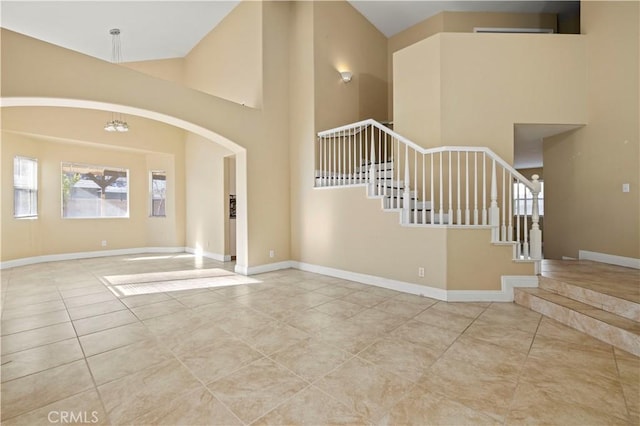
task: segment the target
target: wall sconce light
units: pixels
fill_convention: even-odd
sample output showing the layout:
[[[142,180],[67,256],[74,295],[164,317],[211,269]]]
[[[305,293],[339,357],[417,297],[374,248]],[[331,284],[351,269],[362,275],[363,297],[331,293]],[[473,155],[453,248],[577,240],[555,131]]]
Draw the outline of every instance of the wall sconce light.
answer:
[[[340,74],[343,82],[345,83],[349,83],[352,79],[353,74],[349,71],[341,71]]]

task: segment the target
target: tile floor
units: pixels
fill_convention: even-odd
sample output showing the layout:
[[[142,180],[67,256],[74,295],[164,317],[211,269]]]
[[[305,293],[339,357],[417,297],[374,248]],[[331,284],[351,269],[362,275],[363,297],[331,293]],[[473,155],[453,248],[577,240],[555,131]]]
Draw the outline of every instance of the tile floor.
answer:
[[[2,270],[1,417],[3,425],[71,424],[228,425],[351,424],[393,425],[408,424],[519,424],[528,423],[596,425],[640,424],[640,359],[512,303],[448,303],[291,269],[246,278],[230,273],[231,265],[182,254],[115,257],[49,263]]]

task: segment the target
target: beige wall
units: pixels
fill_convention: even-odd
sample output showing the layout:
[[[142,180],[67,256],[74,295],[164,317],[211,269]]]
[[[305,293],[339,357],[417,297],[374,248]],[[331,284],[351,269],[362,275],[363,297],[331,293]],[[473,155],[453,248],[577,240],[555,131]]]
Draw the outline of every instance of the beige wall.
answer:
[[[386,95],[388,82],[386,64],[386,37],[380,32],[347,2],[329,1],[331,2],[314,2],[314,41],[316,125],[318,130],[330,128],[368,118],[379,120],[387,120],[387,110]],[[347,70],[353,73],[353,80],[347,84],[341,81],[339,71]]]
[[[272,2],[261,5],[263,25],[255,26],[248,30],[258,33],[264,55],[261,70],[265,87],[262,110],[244,107],[232,102],[131,70],[2,29],[2,97],[28,97],[38,104],[69,104],[88,105],[83,101],[91,101],[90,107],[120,110],[163,120],[204,136],[236,152],[238,176],[237,184],[238,196],[238,265],[244,268],[289,259],[290,229],[288,146],[288,12],[291,4],[283,2]],[[276,250],[276,258],[269,258],[269,249]],[[112,84],[96,84],[96,80],[108,81]]]
[[[199,41],[185,57],[124,63],[123,66],[159,78],[170,81],[249,107],[260,108],[262,104],[262,9],[263,3],[258,1],[245,1],[240,3],[211,31],[203,39]]]
[[[552,14],[540,14],[530,13],[524,14],[510,13],[449,12],[442,12],[390,37],[387,46],[388,75],[389,81],[393,82],[393,53],[438,33],[445,32],[473,32],[475,27],[520,28],[551,28],[557,32],[556,15]],[[393,94],[394,87],[391,83],[388,88],[389,119],[393,119],[394,115]]]
[[[427,147],[439,146],[442,139],[442,78],[441,41],[437,35],[423,40],[406,49],[398,51],[394,56],[394,92],[394,130],[408,139]]]
[[[262,23],[262,15],[263,3],[259,1],[242,1],[218,25],[193,48],[185,58],[184,80],[189,87],[250,107],[260,108],[262,104]]]
[[[314,4],[310,2],[293,2],[291,6],[289,48],[289,64],[290,72],[289,93],[290,115],[289,124],[290,146],[290,180],[289,184],[291,197],[291,257],[295,260],[313,261],[306,253],[307,248],[314,243],[307,238],[306,228],[310,223],[306,218],[314,209],[309,200],[313,197],[312,190],[314,171],[315,113],[314,56]]]
[[[112,135],[100,130],[109,115],[93,111],[51,108],[3,108],[2,157],[2,261],[42,255],[141,247],[184,247],[184,171],[183,132],[170,126],[141,119],[135,119],[136,129],[129,134]],[[129,169],[130,189],[130,217],[118,219],[61,219],[60,162],[74,162],[125,168]],[[37,219],[14,219],[13,214],[13,158],[17,155],[38,158],[39,174],[39,214]],[[167,174],[168,182],[166,218],[150,217],[149,174],[151,170],[164,170]],[[74,123],[73,126],[60,126],[59,123]],[[101,247],[101,240],[107,240],[107,247]]]
[[[627,257],[640,258],[640,210],[639,87],[639,23],[640,5],[636,2],[589,2],[581,2],[582,33],[587,37],[586,53],[589,78],[586,103],[588,107],[588,125],[580,129],[544,140],[545,200],[545,256],[550,258],[577,257],[579,249]],[[622,183],[630,183],[630,193],[622,193]]]
[[[259,49],[247,49],[247,64],[260,51],[259,71],[261,92],[260,109],[241,107],[237,94],[248,88],[240,84],[248,78],[240,72],[228,86],[240,88],[230,95],[218,92],[218,97],[203,93],[203,88],[212,82],[203,75],[190,77],[185,73],[186,84],[191,86],[190,78],[201,83],[199,91],[161,80],[171,75],[168,69],[145,71],[162,78],[154,79],[137,72],[2,30],[2,95],[76,99],[116,104],[153,112],[184,121],[186,129],[201,128],[212,132],[195,131],[182,154],[182,165],[194,165],[194,171],[182,171],[183,180],[196,181],[202,176],[197,171],[222,155],[209,152],[206,142],[198,138],[206,134],[209,140],[226,146],[236,156],[239,223],[238,234],[241,240],[245,235],[249,244],[239,248],[239,265],[256,266],[290,259],[393,279],[445,288],[447,275],[447,230],[405,228],[398,225],[398,215],[381,212],[379,201],[367,199],[362,188],[333,191],[313,189],[315,131],[365,118],[385,119],[389,116],[386,96],[388,84],[387,39],[346,2],[264,2],[259,5],[260,23],[248,29],[247,39],[259,41]],[[197,240],[197,222],[201,217],[183,217],[182,244]],[[187,184],[183,183],[182,208],[201,196],[195,189],[187,197]],[[338,71],[343,65],[355,74],[348,86],[340,81]],[[215,49],[202,49],[200,60],[208,64]],[[37,128],[44,115],[40,114],[28,124]],[[158,167],[156,160],[150,161],[145,153],[144,165]],[[222,42],[212,33],[207,40],[214,45]],[[417,267],[425,267],[426,277],[418,278]],[[238,41],[232,37],[226,38],[229,50]],[[112,82],[114,88],[96,83],[96,79]],[[220,235],[217,224],[206,233]],[[275,259],[268,256],[270,249],[276,250]],[[249,3],[246,10],[259,7]],[[137,118],[131,116],[132,129]],[[495,281],[481,285],[495,286]]]
[[[507,276],[534,275],[534,268],[532,263],[518,263],[513,261],[513,246],[508,244],[491,244],[491,231],[487,229],[470,230],[458,229],[448,229],[446,239],[446,262],[447,289],[452,290],[501,290],[501,276]]]
[[[190,133],[186,138],[185,148],[186,170],[186,243],[187,247],[222,257],[228,253],[227,233],[225,227],[225,181],[224,156],[229,155],[229,151],[201,137]]]
[[[586,122],[585,94],[586,81],[585,39],[581,36],[567,35],[486,34],[442,33],[397,52],[394,56],[394,67],[404,78],[395,80],[394,104],[402,111],[394,119],[395,129],[398,133],[406,135],[422,146],[431,147],[444,145],[487,146],[508,162],[513,161],[513,124],[518,123],[551,123],[580,124]],[[432,101],[422,101],[433,97],[440,100],[440,139],[435,130],[430,140],[426,137],[423,123],[437,108]],[[440,65],[440,84],[426,84],[412,90],[414,81],[421,78],[430,60]],[[433,43],[439,43],[440,49],[434,48]],[[433,93],[433,89],[439,89],[440,93]]]
[[[123,63],[122,65],[131,69],[151,75],[151,76],[182,84],[184,81],[185,58],[170,58],[172,59],[154,60],[149,61],[129,62]]]

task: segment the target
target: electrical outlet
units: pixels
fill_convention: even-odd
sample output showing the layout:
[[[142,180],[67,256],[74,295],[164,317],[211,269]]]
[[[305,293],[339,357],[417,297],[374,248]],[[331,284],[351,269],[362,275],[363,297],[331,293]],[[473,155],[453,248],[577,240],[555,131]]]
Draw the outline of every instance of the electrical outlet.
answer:
[[[424,277],[425,275],[425,271],[424,267],[419,267],[418,270],[418,276],[420,277]]]
[[[103,240],[102,239],[101,244],[102,247],[106,247],[107,245],[107,240]]]
[[[270,258],[274,258],[275,256],[275,250],[271,249],[269,251],[269,256]]]
[[[622,184],[622,191],[623,193],[627,193],[630,192],[630,184],[626,183]]]

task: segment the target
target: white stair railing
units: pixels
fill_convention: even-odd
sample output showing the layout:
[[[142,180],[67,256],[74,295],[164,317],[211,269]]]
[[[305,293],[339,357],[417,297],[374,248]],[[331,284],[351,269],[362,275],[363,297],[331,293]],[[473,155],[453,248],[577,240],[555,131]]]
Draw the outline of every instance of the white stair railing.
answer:
[[[400,212],[402,225],[412,226],[490,227],[492,243],[514,243],[516,259],[542,259],[542,235],[539,224],[539,206],[538,197],[541,187],[537,174],[530,181],[487,147],[446,146],[428,149],[423,148],[376,121],[371,119],[317,133],[315,187],[366,186],[368,196],[382,198],[384,209]],[[531,211],[526,208],[530,201]]]

